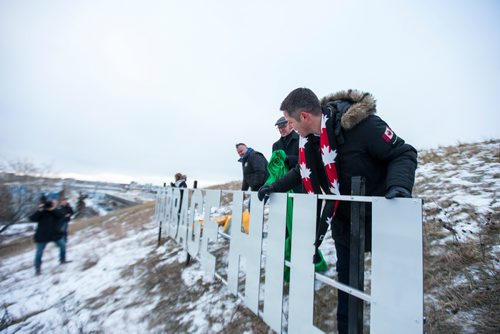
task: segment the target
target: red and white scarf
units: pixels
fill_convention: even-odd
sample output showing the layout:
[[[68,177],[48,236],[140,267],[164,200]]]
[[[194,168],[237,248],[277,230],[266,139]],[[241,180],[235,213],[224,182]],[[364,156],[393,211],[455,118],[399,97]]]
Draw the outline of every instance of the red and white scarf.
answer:
[[[300,171],[303,185],[307,193],[316,194],[323,192],[327,194],[340,195],[338,176],[335,163],[337,156],[337,152],[335,140],[333,134],[330,137],[326,127],[330,127],[333,133],[333,126],[330,113],[323,113],[322,117],[320,139],[319,139],[321,158],[328,181],[329,182],[328,187],[324,184],[321,185],[317,175],[311,175],[311,169],[318,171],[320,167],[314,165],[313,159],[310,156],[317,153],[312,151],[314,149],[308,149],[308,142],[312,139],[314,135],[310,135],[307,137],[300,137],[299,142],[299,159]],[[334,207],[333,215],[334,215],[339,202],[337,200]]]

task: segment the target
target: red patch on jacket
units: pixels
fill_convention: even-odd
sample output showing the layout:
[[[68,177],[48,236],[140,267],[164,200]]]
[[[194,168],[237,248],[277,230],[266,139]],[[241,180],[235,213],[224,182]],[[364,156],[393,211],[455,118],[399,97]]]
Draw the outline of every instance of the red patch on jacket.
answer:
[[[384,133],[383,132],[382,137],[388,144],[391,141],[394,135],[394,132],[388,127],[386,127],[386,129]]]

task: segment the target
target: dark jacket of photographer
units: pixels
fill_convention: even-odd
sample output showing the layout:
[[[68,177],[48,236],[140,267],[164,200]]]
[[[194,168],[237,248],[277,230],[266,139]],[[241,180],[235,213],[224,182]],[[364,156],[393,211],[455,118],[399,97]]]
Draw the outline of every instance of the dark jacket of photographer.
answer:
[[[57,241],[63,237],[63,233],[61,229],[61,224],[64,214],[60,210],[54,209],[52,210],[45,208],[37,211],[29,217],[30,221],[38,223],[34,237],[34,242],[44,242]]]

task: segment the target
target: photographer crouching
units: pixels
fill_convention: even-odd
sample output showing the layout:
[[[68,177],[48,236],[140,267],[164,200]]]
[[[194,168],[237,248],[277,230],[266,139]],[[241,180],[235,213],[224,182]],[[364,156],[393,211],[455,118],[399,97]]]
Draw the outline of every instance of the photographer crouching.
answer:
[[[56,209],[57,205],[56,201],[47,200],[40,204],[36,212],[29,217],[30,221],[38,223],[34,237],[34,240],[36,244],[35,267],[36,275],[41,275],[41,270],[42,258],[44,250],[47,244],[52,241],[56,243],[60,250],[59,257],[60,264],[66,263],[66,247],[64,239],[64,234],[61,229],[61,221],[64,217],[64,213]]]

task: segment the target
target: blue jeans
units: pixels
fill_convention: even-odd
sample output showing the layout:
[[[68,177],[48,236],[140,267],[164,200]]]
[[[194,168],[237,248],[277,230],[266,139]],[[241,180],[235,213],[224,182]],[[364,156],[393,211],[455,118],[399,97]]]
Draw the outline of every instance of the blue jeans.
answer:
[[[69,222],[67,221],[65,222],[63,222],[61,228],[64,235],[64,240],[66,244],[67,242],[67,234],[68,226]]]
[[[36,247],[35,264],[35,268],[39,269],[41,266],[42,262],[42,258],[44,250],[48,242],[36,242]],[[60,262],[64,262],[65,260],[66,249],[66,245],[63,237],[55,242],[59,248],[59,258]]]
[[[339,282],[344,284],[349,285],[349,271],[350,251],[349,247],[341,245],[337,242],[335,242],[336,253],[337,257],[337,262],[336,264]],[[349,294],[346,293],[338,289],[337,321],[338,333],[341,334],[348,334],[348,304]]]

